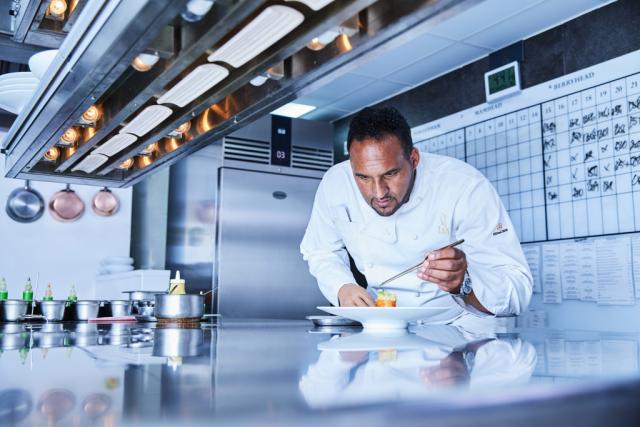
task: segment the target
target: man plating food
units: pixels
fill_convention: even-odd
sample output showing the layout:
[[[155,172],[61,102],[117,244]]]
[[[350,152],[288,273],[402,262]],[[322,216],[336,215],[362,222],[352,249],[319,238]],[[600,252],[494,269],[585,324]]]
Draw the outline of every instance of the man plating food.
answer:
[[[494,188],[481,173],[466,163],[448,157],[420,152],[413,146],[409,125],[398,111],[390,107],[362,109],[351,121],[347,142],[350,159],[334,166],[325,174],[317,192],[310,220],[300,250],[326,299],[336,306],[375,306],[371,291],[390,277],[423,260],[417,274],[405,275],[385,285],[384,289],[397,295],[397,306],[450,306],[445,318],[452,319],[462,314],[464,308],[477,314],[502,315],[518,314],[527,308],[532,292],[532,278],[513,226]],[[358,285],[350,269],[347,251],[367,280],[369,291]],[[432,251],[458,239],[465,239],[459,247]]]

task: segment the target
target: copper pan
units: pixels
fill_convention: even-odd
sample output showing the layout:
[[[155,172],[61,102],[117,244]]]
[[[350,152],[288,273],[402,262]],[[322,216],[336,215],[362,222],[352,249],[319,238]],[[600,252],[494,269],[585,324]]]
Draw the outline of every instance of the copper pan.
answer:
[[[70,185],[67,185],[65,189],[57,192],[52,196],[49,202],[49,211],[53,218],[62,222],[72,222],[80,218],[84,211],[85,207],[84,203],[74,191],[70,189]]]
[[[92,210],[98,215],[107,217],[112,215],[116,213],[119,207],[119,201],[117,197],[106,187],[105,187],[97,193],[93,198],[92,203]]]

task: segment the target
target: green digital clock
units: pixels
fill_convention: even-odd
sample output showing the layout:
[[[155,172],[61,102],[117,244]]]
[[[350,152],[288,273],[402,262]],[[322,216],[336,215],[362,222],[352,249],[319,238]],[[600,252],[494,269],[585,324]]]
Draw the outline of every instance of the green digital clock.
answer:
[[[485,91],[487,102],[491,102],[504,97],[520,92],[521,88],[520,86],[519,65],[517,61],[505,65],[485,73]]]

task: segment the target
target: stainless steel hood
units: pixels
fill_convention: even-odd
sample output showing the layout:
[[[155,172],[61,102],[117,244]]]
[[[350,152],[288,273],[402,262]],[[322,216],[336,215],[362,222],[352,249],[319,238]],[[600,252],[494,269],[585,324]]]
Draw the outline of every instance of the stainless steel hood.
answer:
[[[194,23],[180,17],[189,3],[185,0],[91,0],[86,2],[31,102],[17,118],[2,144],[6,157],[6,175],[13,178],[125,187],[195,151],[320,85],[344,73],[378,49],[390,49],[420,27],[434,25],[474,4],[479,0],[416,1],[412,0],[306,0],[294,1],[216,0],[211,9]],[[145,72],[132,68],[132,61],[143,52],[155,56],[158,62]],[[313,38],[331,31],[340,35],[319,51],[305,47]],[[92,106],[98,107],[98,120],[82,115]],[[270,77],[257,87],[249,82],[257,76]],[[176,128],[188,122],[190,129],[177,133]],[[268,45],[261,51],[260,44]]]

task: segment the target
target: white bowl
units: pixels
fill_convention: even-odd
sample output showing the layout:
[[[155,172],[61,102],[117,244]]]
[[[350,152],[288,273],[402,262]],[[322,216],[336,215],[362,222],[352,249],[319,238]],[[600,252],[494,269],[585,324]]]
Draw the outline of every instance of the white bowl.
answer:
[[[410,322],[421,320],[427,321],[431,318],[437,318],[437,316],[451,310],[451,306],[445,307],[339,307],[319,306],[317,308],[326,312],[358,321],[362,324],[365,329],[405,329]]]

